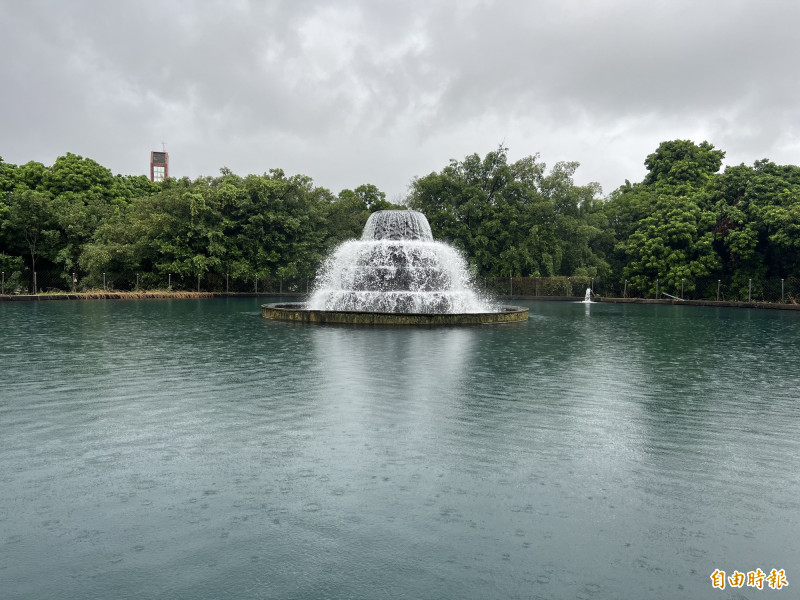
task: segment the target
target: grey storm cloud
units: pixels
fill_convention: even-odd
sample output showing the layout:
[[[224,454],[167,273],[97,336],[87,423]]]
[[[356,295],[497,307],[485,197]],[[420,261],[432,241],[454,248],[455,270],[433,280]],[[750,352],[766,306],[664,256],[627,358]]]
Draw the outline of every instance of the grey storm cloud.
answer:
[[[214,176],[223,165],[240,174],[265,172],[272,168],[308,175],[334,192],[372,182],[395,200],[402,199],[411,180],[472,153],[484,154],[504,142],[512,159],[538,153],[549,165],[562,160],[579,161],[576,182],[599,181],[607,193],[628,179],[636,182],[644,176],[643,160],[662,140],[679,139],[707,140],[727,152],[726,165],[766,158],[796,165],[799,151],[795,28],[800,21],[800,4],[793,1],[602,1],[353,1],[124,2],[32,0],[0,3],[0,50],[6,58],[0,66],[0,154],[7,162],[51,162],[68,151],[90,157],[120,174],[145,173],[149,152],[166,143],[174,176]]]

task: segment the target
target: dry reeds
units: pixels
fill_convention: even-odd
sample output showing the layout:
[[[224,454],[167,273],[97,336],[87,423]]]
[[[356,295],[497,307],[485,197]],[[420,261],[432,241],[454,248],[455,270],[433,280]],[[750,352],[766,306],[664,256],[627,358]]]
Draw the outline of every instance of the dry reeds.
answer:
[[[148,291],[103,291],[94,290],[81,293],[70,294],[70,296],[86,299],[153,299],[176,298],[182,299],[203,298],[209,298],[219,294],[208,292],[180,291],[164,291],[160,290]]]
[[[116,291],[88,290],[83,292],[50,292],[33,295],[6,295],[1,298],[7,300],[80,300],[127,299],[134,300],[157,299],[196,299],[209,298],[230,295],[221,293],[209,292],[177,291],[156,290],[150,291]]]

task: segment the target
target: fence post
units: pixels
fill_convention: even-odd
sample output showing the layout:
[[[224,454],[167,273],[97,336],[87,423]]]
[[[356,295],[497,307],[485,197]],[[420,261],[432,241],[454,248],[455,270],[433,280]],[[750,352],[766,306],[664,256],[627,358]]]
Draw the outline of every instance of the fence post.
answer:
[[[626,298],[627,296],[627,279],[625,279],[624,283],[623,298]]]
[[[107,288],[106,285],[106,274],[107,273],[103,272],[103,289],[105,292]]]
[[[716,300],[719,301],[720,297],[720,290],[721,280],[718,280],[717,295],[717,296]]]
[[[513,295],[513,277],[509,277],[510,291],[509,295]]]
[[[656,278],[656,287],[655,291],[656,295],[656,299],[660,298],[659,297],[659,280],[660,279]]]
[[[229,293],[229,275],[230,274],[226,273],[226,293]]]
[[[140,287],[140,274],[141,273],[137,272],[136,277],[136,290],[138,291]]]
[[[748,302],[751,302],[752,292],[752,279],[749,279],[748,299]]]
[[[781,303],[784,303],[784,280],[782,277],[781,282]]]
[[[255,288],[255,294],[259,293],[258,292],[258,286],[257,288],[258,281],[258,277],[256,274],[255,279],[255,285],[254,290]]]
[[[75,293],[76,291],[77,278],[75,272],[73,272],[72,275],[72,292]]]
[[[33,275],[33,292],[34,294],[38,294],[37,278],[37,274],[34,270]]]
[[[200,291],[200,282],[201,276],[202,275],[198,274],[197,279],[197,288],[198,294]]]
[[[169,273],[168,276],[168,290],[171,290],[171,273]]]
[[[0,293],[5,294],[5,274],[3,270],[2,275],[2,286],[0,289]]]
[[[681,298],[683,301],[684,295],[684,280],[682,277],[681,282]]]

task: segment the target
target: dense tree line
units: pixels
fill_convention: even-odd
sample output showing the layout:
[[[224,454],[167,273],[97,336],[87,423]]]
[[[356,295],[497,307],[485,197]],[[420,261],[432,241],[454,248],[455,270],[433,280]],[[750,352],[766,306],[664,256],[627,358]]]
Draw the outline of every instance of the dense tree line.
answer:
[[[577,275],[607,275],[610,268],[602,250],[602,241],[608,232],[608,224],[602,213],[593,210],[601,189],[596,185],[576,186],[572,178],[579,163],[557,163],[549,173],[536,155],[508,164],[506,148],[501,147],[482,159],[477,154],[466,157],[462,162],[453,161],[440,172],[414,179],[408,204],[427,215],[435,235],[453,243],[463,251],[478,274],[491,277]]]
[[[59,272],[63,287],[69,288],[73,272],[78,272],[84,285],[100,285],[102,272],[114,273],[115,285],[130,287],[141,276],[140,284],[148,287],[165,281],[167,272],[177,277],[229,274],[232,278],[293,279],[312,276],[321,259],[340,241],[359,236],[371,211],[395,208],[375,186],[367,183],[353,190],[343,190],[336,196],[324,188],[314,186],[310,178],[301,175],[287,176],[277,168],[266,174],[240,177],[223,168],[220,176],[153,183],[143,176],[112,176],[111,172],[92,160],[69,154],[56,160],[52,168],[33,162],[20,166],[0,162],[0,264],[11,285],[35,272]]]
[[[724,153],[706,142],[697,145],[689,141],[679,140],[664,143],[644,161],[649,173],[641,183],[623,185],[604,200],[601,211],[608,217],[614,241],[610,263],[616,278],[627,277],[642,294],[652,294],[655,279],[675,291],[683,283],[688,291],[699,297],[713,297],[718,281],[722,281],[736,295],[743,297],[751,279],[760,288],[766,281],[800,276],[800,236],[800,167],[781,166],[767,160],[757,160],[752,167],[741,165],[729,167],[719,174]]]
[[[744,288],[750,283],[800,275],[800,168],[759,160],[752,166],[731,166],[720,172],[724,153],[710,144],[676,140],[663,143],[644,160],[648,175],[639,183],[626,182],[604,198],[598,185],[576,185],[573,179],[578,163],[560,161],[549,170],[536,154],[511,163],[503,146],[481,158],[477,153],[412,181],[405,204],[426,214],[437,238],[449,241],[462,250],[476,275],[481,277],[588,276],[619,286],[625,281],[630,292],[646,295],[683,286],[688,294],[712,298],[718,279],[732,288]],[[370,183],[334,194],[303,175],[288,176],[277,168],[264,174],[241,177],[223,168],[219,176],[151,183],[145,176],[117,176],[91,159],[67,153],[49,167],[35,161],[19,166],[0,161],[0,267],[9,283],[28,287],[33,271],[55,273],[67,288],[75,271],[86,285],[99,285],[101,272],[115,273],[117,286],[130,286],[140,273],[142,286],[157,285],[166,273],[190,277],[226,273],[239,278],[312,278],[323,258],[341,241],[358,236],[371,211],[395,207]]]
[[[757,288],[769,280],[800,276],[800,168],[759,160],[751,167],[741,165],[730,167],[719,173],[725,153],[706,143],[677,140],[662,143],[645,161],[648,172],[641,183],[626,182],[603,199],[597,185],[576,186],[572,178],[578,163],[557,163],[549,172],[536,155],[509,164],[505,147],[484,156],[473,155],[451,163],[441,171],[413,180],[409,204],[428,215],[435,233],[461,247],[478,273],[489,276],[587,276],[600,278],[621,290],[624,281],[629,292],[652,297],[657,287],[699,297],[713,298],[720,280],[740,298],[753,280]]]

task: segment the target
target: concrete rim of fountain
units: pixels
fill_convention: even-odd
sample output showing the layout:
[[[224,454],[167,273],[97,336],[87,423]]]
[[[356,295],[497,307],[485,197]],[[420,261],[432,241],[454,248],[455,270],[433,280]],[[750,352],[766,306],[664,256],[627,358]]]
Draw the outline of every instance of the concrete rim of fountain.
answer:
[[[262,316],[275,320],[320,324],[381,325],[438,326],[474,325],[498,323],[520,322],[528,319],[529,309],[525,307],[507,305],[498,307],[496,311],[473,313],[397,313],[350,311],[309,310],[304,303],[274,303],[262,305]]]

